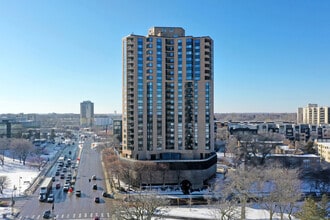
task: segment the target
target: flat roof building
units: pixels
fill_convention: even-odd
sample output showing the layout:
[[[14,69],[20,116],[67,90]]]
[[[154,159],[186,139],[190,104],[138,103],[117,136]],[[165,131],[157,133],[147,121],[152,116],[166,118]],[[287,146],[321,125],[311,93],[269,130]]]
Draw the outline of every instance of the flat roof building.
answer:
[[[201,37],[186,36],[183,27],[152,27],[149,31],[147,36],[136,35],[132,34],[123,38],[123,88],[122,143],[121,156],[137,160],[151,160],[155,161],[166,160],[202,160],[210,158],[214,151],[214,100],[213,96],[214,92],[213,53],[213,41],[209,36]]]
[[[94,103],[93,103],[90,101],[82,101],[84,102],[80,103],[80,125],[83,127],[92,127],[94,124]]]

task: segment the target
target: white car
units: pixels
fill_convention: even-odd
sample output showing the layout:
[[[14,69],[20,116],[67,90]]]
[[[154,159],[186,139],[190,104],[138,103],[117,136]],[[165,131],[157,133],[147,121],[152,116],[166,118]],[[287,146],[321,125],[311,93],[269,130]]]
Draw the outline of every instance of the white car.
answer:
[[[53,194],[49,194],[48,199],[47,197],[47,202],[51,203],[54,202],[54,195]]]
[[[68,191],[70,187],[70,185],[71,184],[68,183],[64,184],[63,189],[63,191]]]

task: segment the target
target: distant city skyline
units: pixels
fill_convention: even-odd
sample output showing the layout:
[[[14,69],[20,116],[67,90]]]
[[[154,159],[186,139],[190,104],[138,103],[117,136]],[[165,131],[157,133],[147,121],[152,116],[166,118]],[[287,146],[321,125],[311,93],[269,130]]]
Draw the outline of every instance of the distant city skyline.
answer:
[[[25,1],[13,0],[0,2],[0,114],[11,113],[79,113],[81,101],[90,100],[94,103],[95,114],[122,112],[122,39],[130,34],[146,35],[145,30],[155,26],[163,26],[184,27],[187,36],[210,36],[214,41],[214,90],[214,113],[267,112],[297,112],[298,107],[305,106],[309,103],[317,103],[321,106],[330,106],[328,83],[330,79],[330,32],[329,28],[330,18],[330,2],[321,0],[304,0],[300,1],[272,0],[267,1],[261,0],[247,1],[213,0],[197,3],[186,0],[179,1],[171,0],[164,2],[151,0],[131,1],[127,0],[119,1],[97,0],[48,1],[39,0]]]

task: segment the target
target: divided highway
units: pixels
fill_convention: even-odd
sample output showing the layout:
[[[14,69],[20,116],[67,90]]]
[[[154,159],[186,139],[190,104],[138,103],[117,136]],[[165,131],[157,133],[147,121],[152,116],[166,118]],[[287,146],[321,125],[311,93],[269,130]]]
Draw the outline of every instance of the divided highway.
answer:
[[[33,195],[27,198],[27,200],[21,210],[19,217],[19,219],[43,219],[43,214],[46,210],[50,210],[52,212],[51,219],[94,219],[97,215],[101,219],[111,219],[111,215],[112,199],[102,197],[102,192],[106,190],[102,165],[100,152],[91,148],[91,140],[86,140],[83,144],[79,145],[69,146],[63,151],[63,156],[72,157],[72,164],[79,162],[77,168],[67,167],[68,171],[64,173],[62,168],[59,172],[65,174],[66,177],[70,170],[73,176],[76,171],[76,183],[72,192],[66,192],[62,189],[66,179],[60,179],[60,176],[54,175],[58,168],[58,164],[56,162],[47,176],[56,176],[55,177],[52,192],[54,195],[54,203],[39,202],[39,189],[37,189]],[[75,190],[81,190],[81,196],[79,197],[75,195]],[[96,204],[95,200],[96,196],[100,198],[100,202]],[[55,187],[57,183],[60,183],[61,187],[57,189]],[[95,180],[91,179],[93,175],[97,176]],[[92,188],[96,184],[96,189]],[[68,154],[70,150],[72,154]]]

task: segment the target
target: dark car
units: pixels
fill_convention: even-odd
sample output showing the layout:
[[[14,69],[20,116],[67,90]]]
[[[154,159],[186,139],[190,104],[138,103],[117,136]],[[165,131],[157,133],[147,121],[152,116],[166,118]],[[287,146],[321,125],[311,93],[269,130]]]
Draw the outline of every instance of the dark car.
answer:
[[[56,184],[55,188],[58,189],[62,186],[61,185],[60,183],[56,183]]]
[[[49,210],[45,211],[43,214],[43,218],[47,219],[51,218],[51,211]]]
[[[114,198],[113,194],[108,193],[105,191],[103,191],[102,194],[103,197],[110,198]]]
[[[94,199],[95,203],[100,203],[100,198],[99,197],[95,197]]]
[[[97,184],[94,184],[93,186],[93,190],[97,190]]]
[[[100,220],[100,219],[97,215],[96,217],[95,215],[94,220]]]
[[[81,197],[81,191],[80,190],[76,190],[75,194],[77,197]]]

